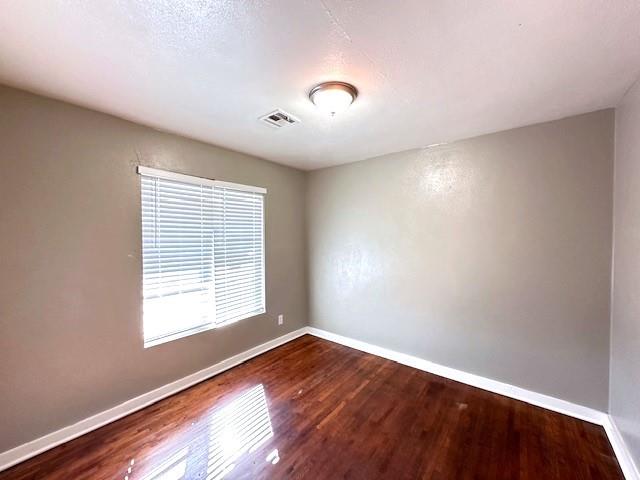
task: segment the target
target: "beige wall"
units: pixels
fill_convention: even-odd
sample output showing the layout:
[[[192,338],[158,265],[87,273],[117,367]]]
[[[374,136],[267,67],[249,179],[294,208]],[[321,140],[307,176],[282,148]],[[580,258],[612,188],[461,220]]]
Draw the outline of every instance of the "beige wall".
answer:
[[[311,324],[317,327],[574,402],[604,410],[608,408],[609,312],[614,115],[612,109],[453,143],[449,145],[394,154],[310,173],[307,193]]]
[[[0,452],[69,424],[210,365],[263,342],[307,324],[305,256],[304,201],[305,178],[302,172],[269,162],[153,130],[103,114],[0,86]],[[267,314],[148,349],[143,348],[141,317],[141,242],[139,178],[134,169],[139,164],[196,175],[268,187],[266,210],[266,278]],[[275,318],[280,313],[285,314],[285,326],[277,327]]]
[[[623,100],[616,112],[616,138],[614,216],[614,260],[612,318],[610,411],[636,462],[640,467],[640,195],[640,80]]]

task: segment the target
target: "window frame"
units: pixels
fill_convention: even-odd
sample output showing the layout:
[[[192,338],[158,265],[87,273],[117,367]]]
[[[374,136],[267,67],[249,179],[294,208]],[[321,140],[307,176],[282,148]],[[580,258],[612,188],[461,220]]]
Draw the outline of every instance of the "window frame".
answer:
[[[262,307],[259,311],[255,311],[226,322],[220,323],[215,323],[215,283],[214,287],[214,300],[211,305],[214,310],[214,321],[209,323],[179,331],[162,336],[147,340],[144,334],[144,237],[141,229],[141,264],[141,306],[142,334],[143,344],[145,349],[207,331],[225,327],[243,320],[265,314],[266,310],[266,244],[265,231],[266,215],[265,208],[267,189],[263,187],[254,186],[183,174],[139,165],[136,170],[139,177],[145,176],[202,186],[210,186],[214,188],[227,188],[242,191],[255,193],[263,195],[262,204],[261,240],[262,264],[260,284],[262,289],[261,295],[262,301]],[[139,183],[140,191],[140,226],[142,226],[142,179]],[[214,283],[215,281],[215,256],[212,256],[212,269],[214,269]]]

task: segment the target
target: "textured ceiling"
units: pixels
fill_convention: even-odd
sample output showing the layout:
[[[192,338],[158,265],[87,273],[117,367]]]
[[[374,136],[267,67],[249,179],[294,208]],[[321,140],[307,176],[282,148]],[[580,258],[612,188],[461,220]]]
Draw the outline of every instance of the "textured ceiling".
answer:
[[[144,124],[305,169],[316,168],[615,106],[640,73],[640,2],[636,0],[474,0],[356,1],[322,0],[146,0],[76,1],[68,0],[2,0],[0,20],[0,82],[93,108]],[[349,110],[339,117],[329,118],[308,102],[307,93],[318,81],[341,80],[354,83],[362,94]],[[256,118],[279,107],[301,119],[300,124],[276,130],[260,124]]]

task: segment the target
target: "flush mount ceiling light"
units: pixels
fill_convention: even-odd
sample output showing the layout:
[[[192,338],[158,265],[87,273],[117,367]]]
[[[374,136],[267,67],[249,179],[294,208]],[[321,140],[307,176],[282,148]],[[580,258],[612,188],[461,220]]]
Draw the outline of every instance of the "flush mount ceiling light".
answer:
[[[310,91],[309,96],[310,100],[319,108],[323,111],[332,115],[345,111],[357,97],[358,93],[356,88],[352,85],[342,82],[332,82],[321,83]]]

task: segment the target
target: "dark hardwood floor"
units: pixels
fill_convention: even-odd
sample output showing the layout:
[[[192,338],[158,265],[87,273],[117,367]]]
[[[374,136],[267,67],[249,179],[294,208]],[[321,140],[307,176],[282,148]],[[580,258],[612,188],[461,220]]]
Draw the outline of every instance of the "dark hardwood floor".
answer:
[[[198,385],[1,473],[0,479],[93,479],[160,480],[241,478],[368,479],[623,479],[622,475],[603,428],[456,382],[306,335]]]

